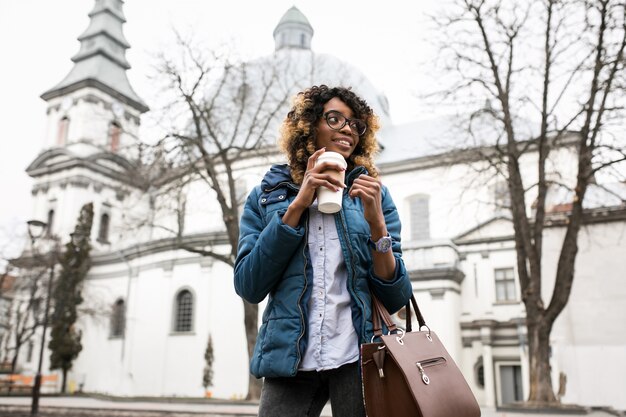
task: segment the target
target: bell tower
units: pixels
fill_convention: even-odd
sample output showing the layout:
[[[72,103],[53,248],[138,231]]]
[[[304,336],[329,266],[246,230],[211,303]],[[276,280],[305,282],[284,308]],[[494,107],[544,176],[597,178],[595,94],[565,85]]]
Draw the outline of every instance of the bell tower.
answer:
[[[132,173],[133,165],[130,161],[137,158],[138,134],[141,114],[150,109],[130,86],[126,71],[131,68],[125,55],[129,46],[122,29],[125,19],[122,0],[95,0],[95,5],[88,15],[90,19],[87,29],[78,37],[80,48],[77,54],[71,58],[74,64],[69,73],[56,85],[42,94],[41,98],[47,102],[47,127],[43,150],[25,171],[33,178],[34,217],[51,223],[53,234],[64,236],[71,231],[82,205],[87,202],[93,202],[95,210],[93,240],[102,237],[103,243],[108,243],[112,234],[108,232],[109,225],[116,224],[116,209],[128,194],[140,187]],[[98,221],[106,219],[106,230],[99,234]]]

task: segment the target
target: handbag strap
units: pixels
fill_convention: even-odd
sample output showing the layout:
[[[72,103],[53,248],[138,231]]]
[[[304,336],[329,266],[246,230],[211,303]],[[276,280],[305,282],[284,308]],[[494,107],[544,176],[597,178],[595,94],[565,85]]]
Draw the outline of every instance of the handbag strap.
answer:
[[[397,327],[387,310],[377,298],[372,294],[372,320],[374,329],[374,336],[378,337],[382,336],[382,330],[381,319],[387,327],[390,332],[396,331]]]
[[[377,299],[375,297],[372,293],[372,320],[374,337],[378,338],[382,336],[383,332],[382,331],[382,324],[380,316],[378,313],[378,311],[375,307],[375,301],[373,301]]]
[[[390,332],[396,331],[397,327],[384,305],[383,305],[372,292],[371,296],[372,302],[372,319],[374,334],[375,337],[380,337],[382,334],[382,328],[381,319],[385,324]],[[406,332],[412,332],[411,313],[411,305],[412,305],[420,328],[418,330],[425,326],[428,327],[426,324],[415,298],[412,293],[411,298],[407,303],[406,308]]]
[[[412,332],[411,313],[411,305],[412,303],[419,326],[418,330],[425,326],[428,327],[425,321],[413,294],[412,293],[411,298],[407,303],[406,308],[406,332]]]

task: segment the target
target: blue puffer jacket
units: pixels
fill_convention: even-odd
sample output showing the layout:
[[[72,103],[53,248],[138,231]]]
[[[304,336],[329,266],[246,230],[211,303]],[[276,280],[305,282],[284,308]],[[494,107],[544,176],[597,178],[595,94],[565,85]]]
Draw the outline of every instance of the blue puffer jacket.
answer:
[[[289,204],[295,197],[299,188],[292,181],[288,165],[274,165],[265,176],[261,185],[254,188],[248,197],[241,220],[238,252],[234,272],[235,290],[242,298],[251,303],[258,303],[270,295],[263,317],[250,367],[251,373],[257,377],[295,376],[307,343],[308,303],[312,286],[312,271],[307,242],[308,212],[304,213],[298,226],[293,228],[283,223],[282,218]],[[392,314],[405,305],[412,293],[409,277],[401,257],[399,216],[387,189],[383,187],[382,204],[387,228],[393,240],[392,248],[396,259],[395,277],[390,281],[379,279],[373,274],[371,252],[367,242],[370,235],[369,226],[363,216],[363,209],[360,198],[349,198],[347,191],[356,177],[367,172],[364,167],[357,167],[347,175],[342,210],[334,215],[345,261],[348,267],[348,289],[353,301],[351,307],[354,326],[361,343],[371,342],[372,332],[370,289]]]

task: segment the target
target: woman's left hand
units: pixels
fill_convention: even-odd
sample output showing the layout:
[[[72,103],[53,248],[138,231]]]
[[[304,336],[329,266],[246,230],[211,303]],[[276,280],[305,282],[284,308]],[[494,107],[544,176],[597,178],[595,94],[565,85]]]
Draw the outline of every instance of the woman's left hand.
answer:
[[[382,185],[379,179],[363,174],[358,177],[353,183],[349,191],[349,196],[353,198],[356,197],[360,197],[363,204],[365,220],[369,223],[370,228],[384,226],[385,222],[382,206]]]

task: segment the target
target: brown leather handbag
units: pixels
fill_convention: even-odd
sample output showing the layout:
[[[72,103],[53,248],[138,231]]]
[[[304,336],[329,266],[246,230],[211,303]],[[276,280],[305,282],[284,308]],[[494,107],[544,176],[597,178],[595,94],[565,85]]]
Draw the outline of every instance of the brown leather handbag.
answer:
[[[406,309],[406,330],[397,327],[383,305],[372,294],[374,336],[371,343],[361,345],[361,357],[363,389],[367,417],[479,417],[481,412],[477,402],[462,374],[435,333],[428,328],[413,296]],[[411,303],[415,311],[419,326],[418,331],[413,332],[411,325]],[[383,336],[383,321],[390,332]],[[381,342],[373,342],[378,338]]]

